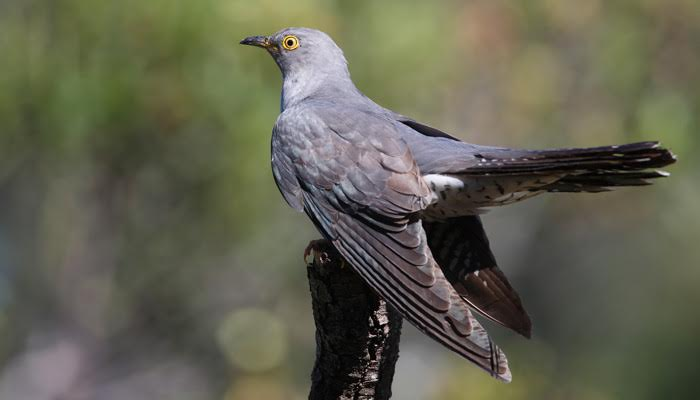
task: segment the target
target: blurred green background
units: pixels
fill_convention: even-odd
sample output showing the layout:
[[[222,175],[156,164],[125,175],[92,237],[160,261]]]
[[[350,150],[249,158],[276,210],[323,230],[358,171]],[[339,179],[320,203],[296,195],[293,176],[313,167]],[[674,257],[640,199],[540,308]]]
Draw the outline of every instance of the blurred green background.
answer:
[[[4,400],[81,399],[305,399],[316,346],[302,251],[308,240],[319,237],[305,217],[287,208],[274,186],[269,165],[270,132],[279,109],[280,73],[266,52],[236,44],[246,35],[271,33],[287,26],[310,26],[329,32],[345,50],[357,86],[381,104],[475,143],[519,147],[588,146],[659,139],[680,157],[671,177],[649,187],[596,195],[550,195],[489,213],[484,220],[498,258],[522,297],[534,321],[534,338],[528,341],[490,325],[491,331],[509,356],[515,379],[511,385],[499,383],[406,325],[394,387],[396,399],[696,399],[700,365],[700,245],[700,160],[700,2],[693,0],[394,1],[88,0],[0,0],[0,398]]]

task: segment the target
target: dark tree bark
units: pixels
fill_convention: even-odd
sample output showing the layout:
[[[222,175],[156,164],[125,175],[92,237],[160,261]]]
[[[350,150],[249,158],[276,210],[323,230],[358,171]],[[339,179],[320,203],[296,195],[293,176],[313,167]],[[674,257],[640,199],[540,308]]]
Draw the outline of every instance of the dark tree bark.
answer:
[[[342,258],[327,240],[314,241],[309,245],[315,252],[314,262],[307,266],[316,331],[317,354],[312,376],[311,392],[308,399],[314,400],[387,399],[391,397],[391,386],[398,354],[402,319],[398,313],[390,307],[372,291]]]

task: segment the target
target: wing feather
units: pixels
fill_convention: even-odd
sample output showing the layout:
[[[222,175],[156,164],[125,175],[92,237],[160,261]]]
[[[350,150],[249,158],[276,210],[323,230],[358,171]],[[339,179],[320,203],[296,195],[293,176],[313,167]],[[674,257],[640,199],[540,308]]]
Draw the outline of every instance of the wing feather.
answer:
[[[424,222],[429,244],[446,276],[460,295],[468,302],[470,306],[486,317],[527,337],[531,336],[531,321],[521,302],[520,297],[499,268],[489,246],[489,243],[478,216],[466,216],[440,221]]]
[[[359,274],[410,322],[426,334],[500,379],[510,381],[510,375],[505,354],[492,342],[483,328],[473,316],[460,297],[451,287],[439,271],[439,267],[433,261],[433,269],[440,275],[433,286],[425,288],[414,285],[398,274],[395,267],[388,262],[381,251],[381,242],[377,242],[366,235],[358,234],[367,227],[359,226],[356,219],[346,221],[352,228],[343,223],[338,223],[339,238],[333,243],[343,256],[350,259]]]

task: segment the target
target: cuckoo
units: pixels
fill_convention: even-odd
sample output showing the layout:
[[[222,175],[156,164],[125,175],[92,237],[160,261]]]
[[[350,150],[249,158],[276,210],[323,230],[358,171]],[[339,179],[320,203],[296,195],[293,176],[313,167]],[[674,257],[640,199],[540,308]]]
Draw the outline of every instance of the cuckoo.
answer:
[[[650,180],[669,175],[657,169],[675,162],[675,156],[654,141],[600,147],[534,150],[516,149],[469,144],[442,131],[382,107],[367,97],[352,83],[344,53],[326,33],[306,28],[288,28],[269,36],[250,36],[239,43],[265,48],[282,71],[281,112],[273,128],[271,148],[273,176],[282,195],[291,208],[304,212],[366,283],[422,332],[501,380],[512,380],[505,354],[496,346],[474,316],[474,312],[529,338],[532,325],[519,297],[496,262],[479,216],[490,207],[507,205],[547,192],[602,192],[618,187],[648,185]]]

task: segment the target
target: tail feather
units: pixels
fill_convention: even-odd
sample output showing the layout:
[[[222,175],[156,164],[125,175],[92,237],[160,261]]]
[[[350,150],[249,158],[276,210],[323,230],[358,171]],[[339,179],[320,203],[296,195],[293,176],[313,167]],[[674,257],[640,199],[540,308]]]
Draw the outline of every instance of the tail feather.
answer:
[[[658,142],[641,142],[621,145],[576,149],[527,150],[487,149],[474,155],[481,161],[467,171],[471,175],[507,176],[532,175],[562,176],[557,181],[529,189],[533,191],[568,192],[600,192],[623,186],[642,186],[651,184],[650,179],[669,176],[667,172],[655,170],[674,163],[677,159],[672,152],[660,146]]]
[[[525,150],[496,149],[480,152],[475,155],[480,161],[476,166],[469,169],[470,174],[501,175],[569,173],[582,175],[599,174],[604,172],[635,171],[663,167],[675,162],[677,158],[668,150],[661,147],[658,142],[642,142],[615,146],[611,146],[577,149]]]
[[[557,181],[549,185],[543,187],[542,189],[550,192],[603,192],[615,187],[634,186],[645,186],[653,184],[649,179],[653,179],[670,176],[668,172],[653,170],[651,171],[630,172],[612,171],[599,171],[575,175],[568,175]]]

